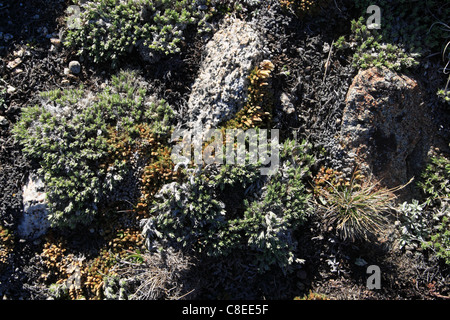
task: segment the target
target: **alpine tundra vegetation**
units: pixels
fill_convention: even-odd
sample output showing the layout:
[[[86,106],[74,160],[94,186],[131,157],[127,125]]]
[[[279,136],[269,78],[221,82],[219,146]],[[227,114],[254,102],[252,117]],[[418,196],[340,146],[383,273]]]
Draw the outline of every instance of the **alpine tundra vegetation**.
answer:
[[[0,1],[0,262],[0,296],[5,299],[38,300],[174,300],[185,299],[220,300],[449,299],[450,293],[450,114],[448,94],[450,5],[445,0],[377,0],[59,0],[37,1],[4,1]],[[214,316],[222,310],[192,304],[179,312]],[[371,22],[372,8],[381,17],[376,25]],[[376,286],[368,285],[372,278],[382,279]]]

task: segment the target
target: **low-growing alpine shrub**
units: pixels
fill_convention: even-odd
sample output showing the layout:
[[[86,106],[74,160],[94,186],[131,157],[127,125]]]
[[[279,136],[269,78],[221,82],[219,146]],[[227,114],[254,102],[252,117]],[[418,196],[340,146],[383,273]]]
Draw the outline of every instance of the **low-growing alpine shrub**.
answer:
[[[210,167],[204,170],[184,183],[175,182],[164,186],[156,196],[151,210],[152,216],[143,221],[143,229],[147,236],[150,249],[169,247],[190,252],[204,253],[210,256],[226,256],[239,251],[251,256],[255,266],[262,272],[276,265],[286,270],[294,260],[294,252],[297,244],[293,232],[306,221],[311,212],[310,197],[306,185],[314,159],[310,154],[307,143],[298,144],[289,140],[282,146],[280,171],[269,177],[260,177],[258,165]],[[226,206],[222,198],[227,196],[224,192],[237,189],[242,190],[243,208],[237,212]]]
[[[430,203],[438,201],[444,201],[450,198],[450,188],[449,184],[450,178],[450,159],[442,155],[433,155],[429,160],[424,170],[421,175],[421,178],[418,184],[424,193],[427,202]]]
[[[442,259],[448,265],[450,265],[450,219],[449,217],[450,215],[447,211],[447,215],[443,216],[440,223],[437,227],[435,231],[431,236],[429,241],[422,243],[422,247],[426,249],[431,248],[435,253],[437,257]]]
[[[362,14],[360,15],[367,18],[370,16],[365,12],[370,5],[377,5],[381,11],[381,28],[379,33],[385,42],[402,47],[409,53],[430,54],[428,53],[440,52],[448,35],[442,28],[432,28],[433,24],[440,21],[446,23],[449,15],[450,11],[447,1],[443,0],[428,0],[419,3],[413,0],[401,0],[397,1],[381,0],[374,2],[370,0],[359,0],[354,1],[356,9]]]
[[[0,86],[0,110],[4,109],[5,108],[6,108],[5,96],[6,90]]]
[[[383,66],[396,71],[409,68],[418,64],[414,57],[417,55],[407,53],[404,48],[386,41],[377,29],[370,30],[365,24],[365,20],[362,16],[359,20],[353,20],[351,24],[351,29],[352,33],[348,42],[344,37],[340,37],[335,44],[338,50],[350,47],[349,42],[354,44],[353,65],[357,68],[366,69],[375,66],[379,67]]]
[[[352,21],[350,38],[341,37],[335,42],[338,49],[350,48],[354,49],[353,63],[355,67],[364,69],[376,66],[384,66],[390,69],[398,71],[410,68],[418,65],[420,56],[442,52],[445,45],[448,41],[448,32],[438,24],[445,22],[450,13],[450,9],[446,2],[441,0],[426,1],[420,4],[412,0],[391,1],[385,0],[375,2],[368,0],[359,0],[354,3],[360,17]],[[381,29],[369,29],[366,22],[370,15],[366,11],[370,5],[377,5],[380,9]]]
[[[80,54],[86,54],[96,63],[111,63],[113,67],[117,66],[119,59],[129,53],[136,47],[141,45],[154,52],[165,55],[181,52],[180,43],[184,38],[183,33],[187,26],[196,24],[203,30],[209,31],[206,21],[211,15],[208,5],[201,6],[197,1],[187,0],[90,0],[77,3],[80,7],[80,28],[68,28],[65,45],[77,48]]]
[[[450,177],[450,161],[447,156],[439,152],[431,156],[426,167],[422,173],[421,178],[418,185],[422,190],[425,196],[425,204],[432,213],[433,219],[429,221],[430,225],[428,232],[428,236],[422,243],[422,248],[433,250],[437,257],[442,259],[446,264],[450,264],[450,212],[449,208],[450,198],[450,191],[448,184]]]
[[[20,118],[13,129],[14,136],[23,147],[23,152],[30,158],[37,160],[40,166],[39,172],[44,179],[50,211],[49,220],[53,226],[63,227],[64,226],[73,227],[79,223],[88,224],[92,221],[105,197],[115,189],[130,169],[129,161],[117,156],[118,150],[122,150],[120,144],[111,144],[111,132],[124,135],[126,143],[136,146],[140,145],[138,124],[149,123],[156,135],[162,136],[168,133],[171,108],[163,101],[158,101],[147,96],[147,91],[141,86],[136,73],[123,71],[112,77],[112,81],[101,93],[95,94],[82,88],[76,89],[57,90],[41,93],[41,104],[23,108]]]

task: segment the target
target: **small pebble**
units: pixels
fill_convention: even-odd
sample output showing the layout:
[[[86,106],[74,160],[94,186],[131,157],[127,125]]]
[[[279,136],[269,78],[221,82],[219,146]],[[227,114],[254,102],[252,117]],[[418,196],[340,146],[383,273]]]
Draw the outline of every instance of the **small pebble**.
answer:
[[[8,121],[4,116],[0,116],[0,126],[4,126],[8,125]]]
[[[69,64],[69,68],[71,73],[73,74],[77,74],[81,72],[81,66],[79,62],[77,61],[71,61]]]
[[[52,44],[56,47],[60,47],[61,45],[61,40],[57,38],[50,38],[50,40],[51,44]]]
[[[14,93],[16,90],[16,88],[12,87],[14,86],[8,85],[7,89],[7,93],[10,94]]]

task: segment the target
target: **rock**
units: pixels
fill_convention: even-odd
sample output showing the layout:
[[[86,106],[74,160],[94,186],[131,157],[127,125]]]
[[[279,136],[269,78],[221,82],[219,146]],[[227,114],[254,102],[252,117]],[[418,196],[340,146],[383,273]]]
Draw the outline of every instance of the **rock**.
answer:
[[[79,62],[77,61],[71,61],[69,64],[69,68],[71,73],[74,74],[79,74],[81,71],[81,66]]]
[[[8,121],[5,117],[0,115],[0,126],[6,126],[8,125]]]
[[[229,19],[205,46],[205,57],[200,67],[199,75],[194,84],[187,104],[188,114],[188,128],[215,128],[222,122],[231,118],[243,105],[247,97],[248,77],[251,71],[263,57],[264,50],[263,42],[260,35],[255,31],[249,23],[238,19]]]
[[[50,38],[50,40],[51,44],[58,48],[61,47],[62,44],[60,39],[56,38]]]
[[[289,115],[295,112],[295,108],[293,102],[292,103],[293,98],[288,94],[284,92],[283,92],[280,97],[280,101],[283,111],[287,113]]]
[[[13,52],[14,56],[17,57],[22,57],[26,54],[26,50],[22,48],[18,50]]]
[[[37,176],[33,174],[30,174],[27,184],[23,188],[23,195],[22,193],[24,210],[23,215],[17,230],[20,237],[33,240],[45,234],[50,225],[48,218],[48,212],[46,199],[46,195],[44,191],[45,187],[43,181]]]
[[[407,183],[413,174],[413,166],[417,164],[418,160],[426,148],[430,120],[427,119],[421,91],[416,81],[404,75],[400,75],[385,68],[378,69],[376,67],[360,71],[349,88],[346,98],[341,125],[340,142],[347,154],[363,172],[371,171],[377,179],[382,180],[382,184],[388,187],[393,187]]]
[[[8,94],[11,94],[15,92],[16,90],[16,88],[10,85],[8,85],[7,88],[7,90],[6,90]]]
[[[22,63],[22,59],[19,57],[17,57],[17,58],[13,60],[8,62],[7,67],[11,70],[15,68]]]

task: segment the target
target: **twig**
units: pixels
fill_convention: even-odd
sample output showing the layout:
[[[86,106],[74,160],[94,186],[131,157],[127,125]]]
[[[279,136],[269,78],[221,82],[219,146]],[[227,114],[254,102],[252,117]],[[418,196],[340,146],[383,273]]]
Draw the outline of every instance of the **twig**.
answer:
[[[445,296],[438,293],[432,291],[431,293],[430,291],[431,294],[439,298],[443,299],[450,300],[450,296]]]
[[[190,294],[194,291],[196,290],[194,289],[192,289],[192,290],[183,295],[174,299],[179,300]]]
[[[337,3],[336,0],[334,0],[334,3],[337,9],[341,12],[343,11],[339,8]]]
[[[333,49],[334,41],[334,39],[331,44],[327,60],[325,65],[325,69],[324,76],[322,82],[323,83],[324,83],[327,73],[330,62],[331,54]]]

